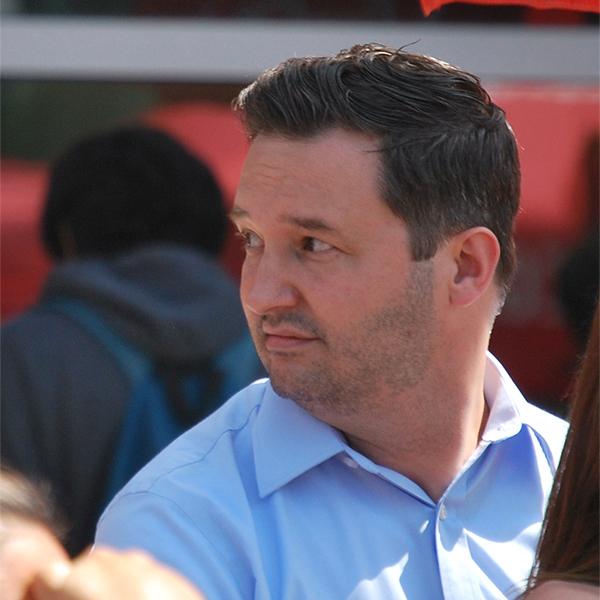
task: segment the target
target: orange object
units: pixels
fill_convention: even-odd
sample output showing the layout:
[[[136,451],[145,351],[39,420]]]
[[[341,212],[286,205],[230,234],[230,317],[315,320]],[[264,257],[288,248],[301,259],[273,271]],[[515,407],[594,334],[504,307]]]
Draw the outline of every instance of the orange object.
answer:
[[[420,0],[422,9],[425,16],[429,16],[434,11],[446,4],[457,2],[472,4],[489,5],[514,5],[527,6],[539,9],[559,9],[600,13],[600,4],[599,0]]]

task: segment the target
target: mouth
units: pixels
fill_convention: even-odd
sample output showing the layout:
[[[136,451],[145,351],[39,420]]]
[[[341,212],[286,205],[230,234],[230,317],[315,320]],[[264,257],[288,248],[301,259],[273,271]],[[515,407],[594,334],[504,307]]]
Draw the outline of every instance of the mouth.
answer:
[[[263,331],[265,349],[271,352],[277,352],[294,351],[299,350],[319,340],[317,337],[308,336],[293,332],[273,332]]]

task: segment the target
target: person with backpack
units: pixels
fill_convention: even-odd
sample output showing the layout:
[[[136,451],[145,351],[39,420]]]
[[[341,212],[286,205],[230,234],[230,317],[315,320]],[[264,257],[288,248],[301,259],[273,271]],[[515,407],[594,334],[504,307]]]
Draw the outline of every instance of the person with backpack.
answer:
[[[165,132],[140,126],[131,126],[91,136],[71,147],[53,166],[42,219],[42,236],[47,252],[56,262],[34,307],[3,326],[1,331],[2,461],[33,479],[50,483],[71,527],[65,542],[71,556],[92,542],[95,524],[102,509],[127,480],[170,441],[212,412],[235,391],[263,374],[248,333],[235,284],[216,262],[226,233],[226,213],[219,187],[208,167]]]

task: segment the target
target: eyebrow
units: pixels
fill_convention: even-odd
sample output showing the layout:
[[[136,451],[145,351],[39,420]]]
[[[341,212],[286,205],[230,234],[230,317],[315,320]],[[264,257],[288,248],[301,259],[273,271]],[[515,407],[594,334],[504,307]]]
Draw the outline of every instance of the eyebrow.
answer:
[[[283,215],[277,220],[283,223],[294,225],[307,230],[314,231],[322,231],[335,232],[334,228],[323,220],[318,218],[292,215]],[[238,219],[249,218],[250,216],[247,210],[235,205],[230,212],[229,216],[234,222]]]
[[[284,223],[297,226],[307,230],[318,231],[322,231],[335,232],[334,228],[321,219],[315,218],[290,215],[285,215],[278,220]]]
[[[236,205],[231,210],[229,214],[229,218],[233,221],[235,222],[236,219],[239,219],[249,217],[249,213],[244,209]]]

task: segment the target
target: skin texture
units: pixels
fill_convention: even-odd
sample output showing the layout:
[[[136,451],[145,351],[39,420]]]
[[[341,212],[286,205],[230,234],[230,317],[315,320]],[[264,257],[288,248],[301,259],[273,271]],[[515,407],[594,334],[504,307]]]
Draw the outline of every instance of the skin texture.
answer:
[[[27,590],[38,572],[51,562],[63,562],[68,560],[67,554],[48,528],[40,523],[6,515],[2,515],[0,526],[0,588],[4,600],[19,600],[27,598]]]
[[[597,600],[600,596],[600,592],[599,588],[591,585],[573,582],[547,581],[526,595],[526,600]]]
[[[123,598],[130,600],[162,600],[167,597],[176,600],[204,600],[202,594],[180,575],[141,552],[123,552],[102,548],[84,553],[72,562],[59,542],[45,525],[24,518],[3,515],[0,530],[0,589],[3,600],[101,600]]]
[[[241,293],[258,351],[268,369],[275,389],[282,395],[291,397],[309,410],[357,413],[360,408],[356,403],[381,395],[395,395],[414,386],[426,374],[434,329],[431,264],[410,262],[406,229],[384,204],[376,200],[376,156],[370,143],[362,143],[362,148],[333,158],[333,167],[320,169],[318,155],[307,161],[315,175],[309,180],[293,148],[278,152],[276,142],[273,157],[277,159],[270,164],[271,147],[260,140],[255,143],[245,171],[254,173],[244,178],[240,187],[238,207],[251,205],[250,219],[240,225],[248,238]],[[337,165],[351,180],[350,190],[338,186],[331,173]],[[372,178],[360,176],[360,163],[368,163]],[[271,210],[273,197],[278,198],[277,209]],[[323,144],[323,152],[329,154],[329,144]],[[355,403],[347,402],[350,395],[355,396]],[[407,359],[396,361],[404,353]]]
[[[494,235],[484,228],[476,228],[451,238],[429,261],[412,261],[407,227],[382,201],[379,189],[380,166],[375,140],[360,134],[334,129],[303,141],[259,134],[250,147],[231,216],[244,241],[247,254],[242,271],[241,298],[253,338],[276,392],[295,401],[309,412],[344,432],[352,445],[381,464],[394,468],[417,481],[433,497],[439,496],[474,449],[486,414],[483,392],[483,369],[496,290],[491,285],[500,250]],[[462,347],[456,348],[456,335],[464,336]]]
[[[137,551],[120,552],[105,548],[99,548],[88,554],[81,555],[71,564],[54,564],[42,571],[35,580],[32,587],[32,597],[36,600],[102,600],[110,598],[126,598],[130,600],[161,600],[165,598],[171,598],[175,600],[203,600],[203,596],[186,580],[174,571],[158,563],[145,553]]]

